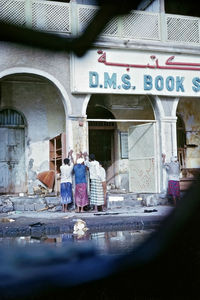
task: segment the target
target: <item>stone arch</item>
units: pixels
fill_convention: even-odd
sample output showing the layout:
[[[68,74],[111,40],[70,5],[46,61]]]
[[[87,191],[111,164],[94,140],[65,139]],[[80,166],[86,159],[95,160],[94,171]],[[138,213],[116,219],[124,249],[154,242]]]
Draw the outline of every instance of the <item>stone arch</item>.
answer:
[[[65,111],[65,114],[66,116],[71,114],[72,113],[72,109],[68,94],[67,93],[66,89],[64,87],[57,78],[45,71],[33,68],[21,67],[13,67],[15,68],[10,68],[0,72],[0,78],[4,78],[3,77],[15,74],[22,74],[22,73],[26,74],[30,74],[37,75],[49,80],[51,83],[57,87],[62,96],[61,98],[62,100]]]
[[[86,96],[83,103],[82,110],[82,116],[86,117],[86,113],[89,101],[90,101],[92,95],[90,94],[86,95]]]

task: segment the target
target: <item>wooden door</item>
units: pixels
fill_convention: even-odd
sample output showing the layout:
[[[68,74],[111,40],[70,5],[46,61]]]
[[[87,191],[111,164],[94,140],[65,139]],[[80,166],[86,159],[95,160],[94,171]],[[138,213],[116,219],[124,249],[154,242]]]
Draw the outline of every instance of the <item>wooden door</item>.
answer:
[[[156,127],[155,123],[144,124],[135,126],[131,126],[129,129],[128,139],[129,157],[129,188],[131,192],[140,193],[153,193],[157,192],[158,188],[157,182],[156,157]]]
[[[9,128],[3,127],[5,128],[0,128],[0,193],[17,193],[25,191],[25,174],[24,151],[24,128]]]

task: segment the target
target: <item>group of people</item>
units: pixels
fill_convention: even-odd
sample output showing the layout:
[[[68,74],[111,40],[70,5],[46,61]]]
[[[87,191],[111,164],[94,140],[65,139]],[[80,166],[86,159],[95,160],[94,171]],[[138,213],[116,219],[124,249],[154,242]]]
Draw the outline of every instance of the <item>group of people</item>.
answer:
[[[60,190],[61,198],[62,209],[65,213],[68,209],[68,205],[73,202],[72,183],[73,173],[75,176],[75,191],[74,195],[76,207],[76,212],[84,212],[84,207],[89,205],[94,207],[94,211],[98,211],[98,207],[102,210],[106,210],[106,173],[101,163],[96,160],[94,154],[89,155],[85,152],[86,153],[80,153],[76,155],[76,160],[74,163],[73,154],[73,149],[68,154],[68,158],[65,158],[63,164],[60,168],[61,174],[61,186]],[[168,173],[168,196],[171,196],[173,200],[173,203],[175,206],[177,201],[180,197],[180,166],[176,156],[172,156],[170,163],[165,163],[165,156],[166,155],[162,154],[163,164],[166,169]],[[89,170],[90,190],[90,202],[88,195],[87,172]]]
[[[84,207],[89,205],[94,207],[94,211],[98,211],[98,207],[105,211],[106,207],[106,173],[101,163],[96,160],[94,154],[89,155],[85,152],[86,153],[80,153],[76,155],[76,161],[74,161],[73,154],[73,149],[68,154],[68,158],[64,158],[63,164],[60,168],[61,174],[61,185],[60,189],[62,209],[64,212],[68,211],[68,205],[73,202],[72,181],[73,173],[75,177],[75,191],[74,195],[76,207],[76,212],[84,212]],[[90,190],[90,202],[88,195],[87,172],[89,170]]]

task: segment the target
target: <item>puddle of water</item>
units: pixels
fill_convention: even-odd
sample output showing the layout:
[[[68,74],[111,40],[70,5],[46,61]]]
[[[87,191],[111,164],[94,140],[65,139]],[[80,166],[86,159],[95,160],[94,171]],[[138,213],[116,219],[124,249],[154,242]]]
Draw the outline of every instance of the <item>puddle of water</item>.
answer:
[[[68,243],[92,243],[100,254],[123,254],[127,253],[144,241],[154,230],[126,230],[124,231],[95,232],[93,233],[87,231],[82,234],[65,233],[54,235],[47,235],[40,237],[29,236],[13,237],[6,237],[0,238],[0,245],[9,246],[16,245],[36,244],[42,243],[49,244],[59,247]]]

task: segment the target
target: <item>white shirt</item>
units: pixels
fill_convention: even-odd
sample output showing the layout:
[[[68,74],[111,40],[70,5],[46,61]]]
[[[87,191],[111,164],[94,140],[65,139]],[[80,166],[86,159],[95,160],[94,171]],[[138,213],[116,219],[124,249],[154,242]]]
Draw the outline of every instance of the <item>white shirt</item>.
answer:
[[[105,170],[101,165],[100,167],[100,173],[101,181],[104,182],[106,181],[106,174]]]
[[[100,167],[99,162],[95,160],[90,162],[91,161],[86,160],[85,163],[85,165],[89,168],[90,178],[90,179],[94,179],[101,180],[100,177]]]
[[[73,163],[70,163],[70,165],[63,165],[60,167],[61,175],[61,183],[63,183],[67,182],[72,183],[72,175],[73,167]]]
[[[165,163],[164,166],[166,167],[168,175],[168,178],[169,180],[178,181],[180,180],[180,166],[179,162],[171,162],[169,163]]]

